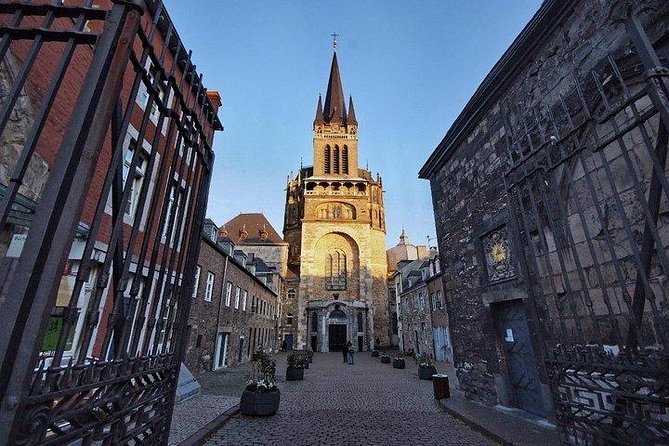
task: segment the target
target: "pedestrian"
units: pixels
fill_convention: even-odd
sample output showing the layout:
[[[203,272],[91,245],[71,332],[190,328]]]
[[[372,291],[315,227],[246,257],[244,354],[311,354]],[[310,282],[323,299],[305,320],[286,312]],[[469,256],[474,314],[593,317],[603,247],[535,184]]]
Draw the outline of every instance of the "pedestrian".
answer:
[[[348,359],[348,363],[349,365],[353,365],[354,363],[354,349],[352,344],[350,341],[347,343]]]
[[[348,349],[346,344],[342,343],[341,345],[341,349],[343,356],[343,362],[346,363],[347,361],[348,353]],[[350,345],[350,342],[349,343]]]

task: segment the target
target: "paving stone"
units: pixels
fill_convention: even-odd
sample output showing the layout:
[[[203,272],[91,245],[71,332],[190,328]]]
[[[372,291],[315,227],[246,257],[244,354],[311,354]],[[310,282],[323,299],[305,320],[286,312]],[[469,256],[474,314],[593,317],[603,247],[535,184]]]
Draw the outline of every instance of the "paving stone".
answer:
[[[277,375],[281,392],[281,405],[276,416],[264,418],[236,416],[211,437],[207,445],[401,445],[484,445],[493,444],[488,439],[440,409],[433,398],[432,382],[418,379],[416,366],[409,360],[406,369],[395,369],[389,364],[383,364],[368,353],[356,354],[355,365],[343,364],[339,353],[316,353],[311,367],[305,372],[303,381],[285,382],[285,354],[277,357]]]

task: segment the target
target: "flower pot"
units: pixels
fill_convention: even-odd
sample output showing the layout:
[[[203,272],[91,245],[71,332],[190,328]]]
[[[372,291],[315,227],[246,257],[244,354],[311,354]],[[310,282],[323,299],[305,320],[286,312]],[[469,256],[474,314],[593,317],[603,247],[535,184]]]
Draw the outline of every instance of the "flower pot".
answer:
[[[405,360],[400,358],[401,359],[394,359],[393,362],[393,368],[402,369],[404,369],[406,365],[405,364]]]
[[[300,367],[288,367],[286,370],[286,381],[288,381],[303,380],[304,374],[304,368]]]
[[[432,380],[432,375],[436,374],[436,368],[432,366],[419,366],[418,372],[419,378],[419,379],[428,380]]]
[[[371,356],[374,357],[379,357],[379,355],[380,355],[378,350],[373,350]]]
[[[239,407],[242,414],[252,416],[268,416],[273,415],[278,411],[280,400],[280,392],[278,389],[267,392],[255,392],[247,390],[244,390],[242,394]]]
[[[382,363],[389,363],[391,362],[389,357],[381,357],[380,359]]]

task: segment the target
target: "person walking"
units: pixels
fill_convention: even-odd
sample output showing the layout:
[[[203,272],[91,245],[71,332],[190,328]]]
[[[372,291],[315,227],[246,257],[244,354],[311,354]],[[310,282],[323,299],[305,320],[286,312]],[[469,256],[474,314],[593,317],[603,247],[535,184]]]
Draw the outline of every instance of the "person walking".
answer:
[[[354,349],[352,344],[349,340],[347,344],[348,358],[348,363],[349,365],[353,365],[354,363]]]
[[[342,343],[341,345],[341,349],[343,356],[343,362],[346,363],[347,363],[348,353],[348,347],[346,344]],[[350,345],[350,342],[349,343]]]

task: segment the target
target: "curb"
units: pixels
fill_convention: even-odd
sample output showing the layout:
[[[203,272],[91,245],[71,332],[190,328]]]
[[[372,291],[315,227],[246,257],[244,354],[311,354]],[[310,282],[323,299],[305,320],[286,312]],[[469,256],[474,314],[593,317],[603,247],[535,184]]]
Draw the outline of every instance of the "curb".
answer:
[[[240,414],[239,403],[226,411],[201,428],[192,435],[181,442],[178,446],[201,446],[218,430],[228,422],[232,417]]]
[[[434,399],[441,410],[451,415],[464,423],[474,430],[485,436],[491,440],[503,446],[514,446],[514,444],[503,438],[469,418],[454,410],[445,406],[439,399]]]

